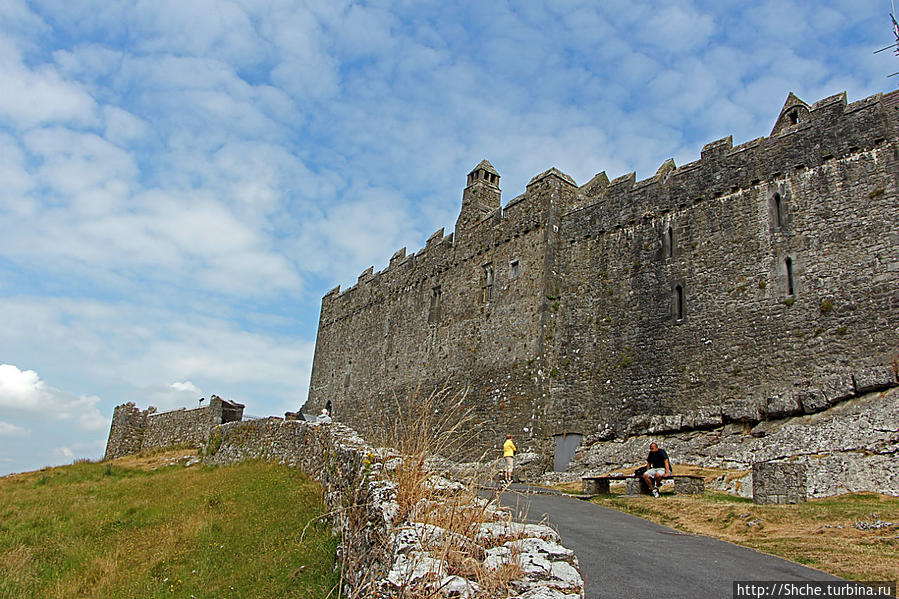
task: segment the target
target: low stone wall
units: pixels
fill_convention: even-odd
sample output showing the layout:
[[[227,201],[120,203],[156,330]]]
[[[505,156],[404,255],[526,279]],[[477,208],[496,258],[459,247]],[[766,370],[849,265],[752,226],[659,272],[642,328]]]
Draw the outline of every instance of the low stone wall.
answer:
[[[150,448],[163,447],[174,444],[181,444],[195,447],[199,447],[206,443],[212,426],[212,406],[206,406],[190,409],[181,409],[147,415],[142,448]]]
[[[574,479],[585,474],[597,474],[642,464],[652,440],[667,450],[677,469],[678,463],[740,471],[707,485],[746,497],[753,496],[751,466],[758,462],[789,462],[805,467],[807,496],[811,498],[831,496],[849,492],[875,492],[899,496],[899,411],[896,407],[899,396],[899,388],[886,391],[872,392],[840,403],[818,413],[761,422],[753,426],[734,423],[707,430],[648,435],[598,442],[580,450],[565,475],[553,474],[554,479]]]
[[[325,500],[342,538],[339,551],[343,563],[350,596],[396,596],[411,589],[419,589],[438,596],[468,597],[513,596],[540,599],[583,598],[584,587],[573,552],[561,546],[558,534],[547,526],[513,523],[507,514],[485,500],[473,499],[486,517],[462,545],[470,547],[482,566],[491,572],[514,566],[521,573],[501,590],[482,588],[476,581],[459,575],[437,550],[449,536],[458,535],[432,523],[417,521],[414,515],[402,516],[397,498],[397,485],[389,475],[402,465],[402,458],[391,450],[371,447],[353,430],[339,423],[319,424],[270,418],[262,420],[225,424],[215,429],[206,447],[205,463],[220,465],[251,459],[267,459],[303,469],[323,485]],[[427,482],[440,492],[428,498],[441,497],[446,501],[462,490],[463,486],[434,473]]]

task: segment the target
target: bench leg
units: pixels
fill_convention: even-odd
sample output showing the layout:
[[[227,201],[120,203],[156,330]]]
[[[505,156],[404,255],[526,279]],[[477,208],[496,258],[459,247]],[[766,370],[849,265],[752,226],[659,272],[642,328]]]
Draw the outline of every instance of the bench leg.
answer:
[[[696,479],[684,477],[683,478],[675,476],[674,479],[674,490],[676,494],[700,494],[704,493],[704,481],[700,479]]]
[[[584,494],[610,494],[610,485],[609,480],[603,479],[584,479],[582,482]]]
[[[626,482],[627,485],[626,490],[626,495],[632,495],[649,494],[649,489],[642,478],[629,478]]]

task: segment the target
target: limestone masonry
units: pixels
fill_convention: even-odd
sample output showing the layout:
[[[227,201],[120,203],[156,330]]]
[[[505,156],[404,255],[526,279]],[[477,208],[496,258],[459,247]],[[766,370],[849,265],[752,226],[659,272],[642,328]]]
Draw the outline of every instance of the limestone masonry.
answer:
[[[633,173],[611,180],[602,172],[582,186],[554,168],[535,176],[522,194],[501,206],[500,175],[484,160],[469,175],[454,233],[435,232],[415,254],[398,249],[383,271],[365,270],[350,289],[333,288],[323,299],[309,395],[304,412],[315,413],[331,400],[335,416],[367,436],[410,385],[420,384],[424,393],[444,387],[468,393],[467,401],[482,426],[479,451],[492,447],[510,431],[521,449],[556,456],[556,467],[564,466],[579,444],[643,434],[738,426],[825,410],[842,400],[896,385],[899,339],[899,200],[897,196],[899,91],[847,104],[844,93],[808,105],[790,93],[770,135],[733,147],[731,137],[706,144],[698,161],[678,167],[668,159],[651,179],[636,181]]]
[[[201,447],[206,443],[216,426],[235,421],[242,421],[244,405],[224,400],[213,394],[207,405],[192,409],[183,409],[160,413],[152,406],[145,410],[140,410],[131,402],[117,406],[113,414],[107,446],[104,459],[107,460],[139,452],[143,450],[182,445],[193,447]]]

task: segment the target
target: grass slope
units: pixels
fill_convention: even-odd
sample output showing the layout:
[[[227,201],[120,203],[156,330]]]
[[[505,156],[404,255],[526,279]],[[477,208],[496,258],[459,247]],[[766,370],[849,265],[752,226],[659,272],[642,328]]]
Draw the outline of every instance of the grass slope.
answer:
[[[172,465],[152,469],[132,459],[130,463],[85,463],[0,478],[0,598],[138,597],[143,598],[326,597],[338,584],[339,574],[334,572],[336,543],[327,525],[315,521],[303,534],[305,525],[323,513],[320,487],[298,470],[263,462],[251,462],[220,468]]]

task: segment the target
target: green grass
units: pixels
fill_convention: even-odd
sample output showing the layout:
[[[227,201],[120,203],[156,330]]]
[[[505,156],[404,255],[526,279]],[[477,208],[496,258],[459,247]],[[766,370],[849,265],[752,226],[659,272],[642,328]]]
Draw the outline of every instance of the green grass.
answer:
[[[138,597],[143,598],[326,597],[338,583],[339,573],[334,572],[336,541],[328,526],[316,520],[324,511],[319,486],[298,470],[262,462],[251,462],[223,468],[170,466],[154,470],[84,463],[0,479],[0,598]],[[302,535],[305,525],[314,522]]]

